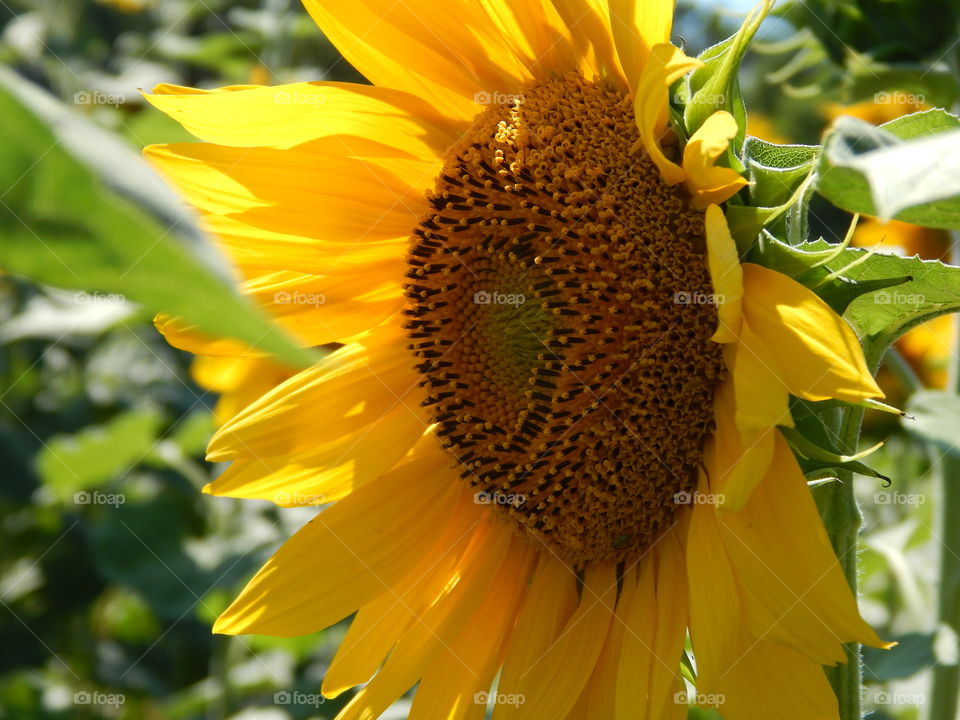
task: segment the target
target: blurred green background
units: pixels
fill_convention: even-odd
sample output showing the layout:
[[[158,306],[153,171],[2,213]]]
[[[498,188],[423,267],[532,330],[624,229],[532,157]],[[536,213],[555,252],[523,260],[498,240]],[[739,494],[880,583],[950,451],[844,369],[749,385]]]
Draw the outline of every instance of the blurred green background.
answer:
[[[211,622],[271,552],[316,511],[204,496],[199,489],[219,470],[202,461],[216,398],[193,382],[189,356],[168,346],[152,327],[152,310],[111,294],[42,285],[15,274],[0,274],[0,696],[0,719],[79,718],[332,718],[346,699],[323,702],[318,685],[344,628],[296,640],[213,637]],[[324,79],[360,81],[294,0],[8,0],[0,3],[0,86],[43,90],[55,99],[42,119],[53,137],[100,151],[106,183],[189,237],[197,236],[190,215],[135,157],[144,144],[191,139],[180,127],[142,101],[139,91],[163,82],[209,87]],[[937,470],[943,453],[911,439],[885,415],[868,426],[869,439],[889,438],[872,463],[896,482],[888,489],[868,477],[857,480],[867,519],[864,537],[864,613],[885,637],[901,640],[897,653],[867,655],[868,701],[877,718],[922,719],[934,665],[955,662],[956,640],[934,620],[940,533],[934,518],[939,489]],[[872,60],[926,63],[906,80],[866,73],[830,40],[823,21],[797,14],[768,21],[742,78],[752,116],[750,132],[772,140],[814,142],[841,106],[877,123],[924,105],[953,105],[957,75],[934,59],[942,41],[913,42],[907,53],[877,30],[862,39],[863,53],[879,47]],[[902,403],[916,384],[943,387],[953,328],[951,320],[916,329],[900,346],[901,360],[882,376],[894,404]],[[694,53],[735,29],[744,3],[683,3],[675,34]],[[891,226],[879,230],[867,223],[861,237],[937,258],[948,252],[949,238],[943,233]],[[814,205],[814,231],[832,240],[842,236],[850,218],[824,203]],[[0,190],[0,204],[14,215],[44,187],[23,188],[15,173]],[[74,190],[66,173],[58,184],[60,209],[89,219],[106,210],[95,204],[62,205]],[[47,153],[47,147],[13,148],[13,116],[5,114],[2,164],[17,153]],[[903,98],[877,102],[877,91],[899,86]],[[76,217],[57,217],[68,231]],[[391,717],[406,717],[402,703]]]

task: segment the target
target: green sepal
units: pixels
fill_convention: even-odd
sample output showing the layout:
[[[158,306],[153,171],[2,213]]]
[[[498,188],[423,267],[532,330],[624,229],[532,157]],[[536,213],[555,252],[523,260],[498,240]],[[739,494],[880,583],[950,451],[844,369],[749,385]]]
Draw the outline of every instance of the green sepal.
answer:
[[[688,135],[692,135],[715,111],[724,110],[732,114],[738,124],[738,134],[732,143],[728,158],[731,167],[738,171],[744,170],[734,150],[741,147],[745,137],[746,111],[739,83],[739,69],[750,42],[763,20],[773,7],[773,0],[763,0],[762,4],[750,13],[737,33],[702,52],[697,58],[705,64],[689,76],[687,93],[688,100],[684,109],[684,120]]]

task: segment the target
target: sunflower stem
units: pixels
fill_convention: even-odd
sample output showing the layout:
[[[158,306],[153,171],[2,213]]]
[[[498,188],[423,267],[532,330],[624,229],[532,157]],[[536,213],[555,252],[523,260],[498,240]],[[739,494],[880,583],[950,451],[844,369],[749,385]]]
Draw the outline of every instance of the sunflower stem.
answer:
[[[960,483],[956,482],[960,474],[960,460],[954,454],[946,454],[942,459],[937,477],[941,485],[941,494],[937,531],[941,543],[940,554],[938,602],[938,619],[940,624],[948,626],[960,634],[960,555],[960,524],[955,519],[960,516]],[[930,702],[930,718],[953,718],[958,716],[958,698],[960,694],[960,664],[947,665],[940,663],[934,666]],[[954,317],[955,324],[952,355],[950,363],[949,388],[960,395],[960,314]],[[960,264],[960,232],[952,232],[953,248],[951,261],[955,265]]]
[[[862,515],[855,498],[852,472],[842,471],[837,473],[839,482],[822,485],[817,502],[840,565],[852,590],[858,595],[858,546]],[[840,720],[862,720],[862,666],[859,643],[850,643],[844,646],[848,662],[827,669],[827,674],[838,700]],[[840,453],[855,454],[858,443],[864,412],[863,407],[850,407],[843,411],[838,411],[835,426]]]

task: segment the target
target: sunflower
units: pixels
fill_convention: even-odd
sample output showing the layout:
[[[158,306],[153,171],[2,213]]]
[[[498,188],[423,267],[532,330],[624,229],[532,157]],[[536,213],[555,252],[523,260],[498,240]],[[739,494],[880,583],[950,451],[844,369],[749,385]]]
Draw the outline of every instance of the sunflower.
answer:
[[[792,425],[789,397],[856,402],[880,396],[852,329],[815,294],[786,275],[740,259],[721,206],[747,183],[735,170],[719,165],[738,129],[732,114],[717,110],[688,138],[670,128],[669,87],[700,64],[669,43],[673,2],[466,0],[455,3],[306,0],[307,8],[327,36],[373,85],[322,82],[206,91],[161,85],[150,100],[206,143],[153,146],[147,153],[198,209],[248,279],[246,289],[306,346],[336,342],[343,346],[242,409],[212,438],[208,459],[232,463],[206,490],[217,495],[283,501],[321,498],[329,505],[279,549],[215,624],[218,634],[305,635],[354,616],[321,687],[328,698],[359,686],[338,720],[375,718],[416,684],[410,718],[482,718],[491,703],[495,718],[685,718],[688,700],[682,670],[688,637],[696,665],[696,703],[720,706],[725,720],[836,718],[837,705],[821,666],[845,661],[844,642],[882,643],[859,613],[795,457],[778,428]],[[229,343],[168,326],[172,342],[207,356],[250,353]],[[323,294],[324,303],[290,302]]]

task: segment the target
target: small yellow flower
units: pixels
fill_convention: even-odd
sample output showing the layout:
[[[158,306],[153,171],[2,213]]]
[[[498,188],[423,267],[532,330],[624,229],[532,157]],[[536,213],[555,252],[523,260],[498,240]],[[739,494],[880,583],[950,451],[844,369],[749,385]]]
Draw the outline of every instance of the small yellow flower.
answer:
[[[248,279],[246,290],[306,346],[340,342],[343,347],[242,410],[213,437],[208,458],[233,463],[207,492],[293,504],[298,497],[333,502],[281,548],[217,622],[215,632],[289,636],[313,632],[356,614],[322,685],[329,698],[361,685],[338,720],[373,719],[416,684],[410,719],[482,718],[497,676],[495,718],[685,718],[681,659],[688,629],[696,658],[698,699],[722,706],[725,720],[810,719],[836,718],[836,702],[820,666],[844,662],[843,642],[882,643],[862,618],[833,553],[801,470],[776,426],[792,424],[787,398],[859,400],[880,396],[851,328],[812,292],[783,274],[739,260],[721,205],[746,184],[734,170],[716,165],[737,129],[733,116],[718,111],[683,145],[668,124],[668,89],[700,63],[669,44],[673,2],[620,0],[467,0],[457,3],[307,0],[306,6],[333,44],[374,86],[324,82],[202,91],[162,85],[150,100],[207,143],[155,146],[147,154],[193,203]],[[177,345],[208,355],[249,352],[168,324],[164,330]]]

